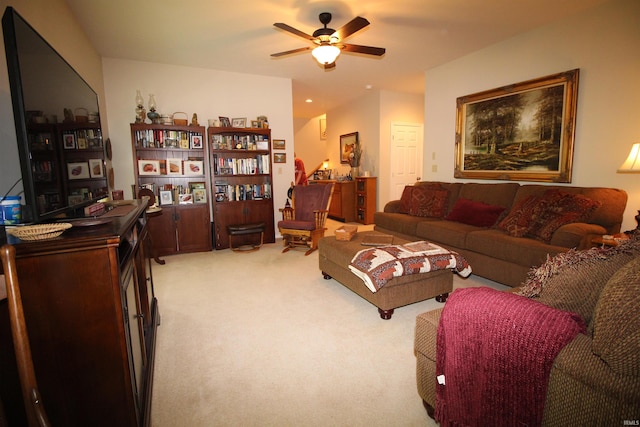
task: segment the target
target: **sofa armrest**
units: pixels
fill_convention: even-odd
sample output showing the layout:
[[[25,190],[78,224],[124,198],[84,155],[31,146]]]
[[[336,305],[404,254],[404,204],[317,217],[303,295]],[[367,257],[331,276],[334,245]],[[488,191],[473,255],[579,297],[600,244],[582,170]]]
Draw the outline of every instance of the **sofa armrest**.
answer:
[[[397,213],[399,209],[401,201],[399,200],[393,200],[388,202],[385,206],[383,211],[389,213]]]
[[[594,237],[606,234],[607,230],[602,226],[597,224],[579,223],[570,223],[559,227],[554,233],[550,242],[551,245],[569,248],[583,249],[587,249],[591,247],[591,241]]]
[[[568,418],[580,425],[594,424],[603,425],[611,425],[622,424],[623,419],[637,419],[640,415],[637,403],[640,399],[640,384],[636,378],[617,374],[608,367],[606,363],[591,351],[592,338],[580,333],[556,356],[550,375],[547,392],[543,425],[562,425]]]

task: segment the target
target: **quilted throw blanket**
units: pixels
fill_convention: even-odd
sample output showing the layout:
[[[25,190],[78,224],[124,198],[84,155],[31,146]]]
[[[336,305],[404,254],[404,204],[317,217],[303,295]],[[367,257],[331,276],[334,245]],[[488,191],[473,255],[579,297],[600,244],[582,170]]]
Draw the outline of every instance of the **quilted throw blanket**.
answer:
[[[367,287],[373,292],[378,291],[392,278],[406,275],[424,273],[444,269],[455,269],[461,276],[466,277],[471,273],[471,268],[465,259],[457,253],[427,242],[421,241],[402,245],[394,245],[365,249],[358,252],[353,258],[349,266],[350,270],[357,276],[362,279]]]
[[[585,322],[579,315],[549,307],[539,302],[514,294],[483,287],[456,290],[449,297],[444,307],[437,330],[436,373],[437,378],[435,418],[443,426],[541,426],[549,374],[554,360],[563,347],[571,341],[576,335],[585,331]]]

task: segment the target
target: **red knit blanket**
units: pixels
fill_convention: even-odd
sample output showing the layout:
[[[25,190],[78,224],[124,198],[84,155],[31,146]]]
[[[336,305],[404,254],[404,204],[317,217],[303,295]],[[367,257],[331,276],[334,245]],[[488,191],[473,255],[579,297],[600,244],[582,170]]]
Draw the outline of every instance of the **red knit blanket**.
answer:
[[[444,269],[455,269],[461,276],[466,277],[471,273],[471,268],[465,259],[457,253],[446,249],[434,244],[422,241],[404,244],[379,247],[361,250],[354,256],[349,266],[350,270],[364,281],[365,285],[374,293],[384,286],[387,282],[395,277],[429,272]]]
[[[442,426],[537,426],[541,424],[549,374],[554,360],[560,350],[578,334],[585,331],[585,321],[577,314],[555,309],[518,295],[483,287],[456,290],[449,297],[444,307],[438,327],[437,339],[436,373],[437,379],[435,416]]]

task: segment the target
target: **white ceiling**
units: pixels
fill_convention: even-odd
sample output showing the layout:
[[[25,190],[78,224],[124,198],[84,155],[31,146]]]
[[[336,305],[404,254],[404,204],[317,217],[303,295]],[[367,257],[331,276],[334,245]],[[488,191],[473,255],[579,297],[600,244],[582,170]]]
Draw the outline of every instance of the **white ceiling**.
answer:
[[[293,82],[293,109],[295,117],[314,117],[363,94],[367,85],[380,89],[422,94],[426,70],[518,34],[563,18],[609,0],[348,0],[338,1],[282,0],[66,0],[98,52],[105,57],[173,64],[244,73],[291,78]],[[322,27],[317,17],[322,12],[332,12],[333,19],[329,27],[337,29],[356,16],[363,16],[372,24],[346,40],[350,43],[387,48],[382,58],[345,53],[341,54],[333,70],[324,71],[307,52],[275,59],[269,54],[307,46],[311,43],[272,26],[280,21],[308,34]],[[313,99],[313,103],[304,103],[307,98]]]

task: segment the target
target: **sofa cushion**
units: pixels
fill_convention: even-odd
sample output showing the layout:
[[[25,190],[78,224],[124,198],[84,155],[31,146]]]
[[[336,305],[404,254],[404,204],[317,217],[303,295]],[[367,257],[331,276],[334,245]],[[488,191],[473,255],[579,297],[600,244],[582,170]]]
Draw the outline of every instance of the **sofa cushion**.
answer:
[[[561,226],[566,224],[580,222],[586,222],[597,208],[601,206],[601,202],[593,200],[579,194],[571,194],[556,190],[548,190],[543,197],[548,203],[541,209],[535,210],[535,214],[532,218],[532,222],[527,234],[546,242],[550,242],[554,232]]]
[[[501,206],[509,209],[512,206],[514,197],[520,185],[516,183],[493,183],[489,184],[473,183],[464,183],[460,189],[457,199],[464,198],[470,200],[482,202],[491,205]]]
[[[374,219],[376,228],[380,228],[407,236],[417,236],[416,229],[417,225],[423,222],[435,221],[437,219],[412,216],[406,214],[387,212],[374,212]]]
[[[595,311],[594,328],[594,335],[592,345],[592,352],[602,358],[611,369],[622,375],[629,375],[640,377],[640,321],[640,259],[638,256],[615,273],[608,282],[601,294]]]
[[[635,241],[618,247],[608,248],[593,248],[581,251],[571,250],[549,259],[539,267],[531,270],[519,293],[524,296],[536,298],[541,302],[552,307],[580,314],[588,325],[590,331],[595,308],[602,291],[606,284],[616,271],[639,255],[640,241]]]
[[[467,235],[472,231],[481,230],[481,228],[466,224],[443,220],[422,221],[416,225],[416,236],[421,239],[432,241],[451,247],[458,248],[465,248]]]
[[[427,186],[415,186],[411,192],[411,201],[409,211],[409,215],[422,217],[443,218],[446,212],[449,192],[445,189]]]
[[[494,225],[500,215],[505,209],[504,207],[491,205],[481,202],[474,201],[463,198],[459,198],[452,210],[445,218],[446,220],[459,222],[480,227],[488,227]]]

